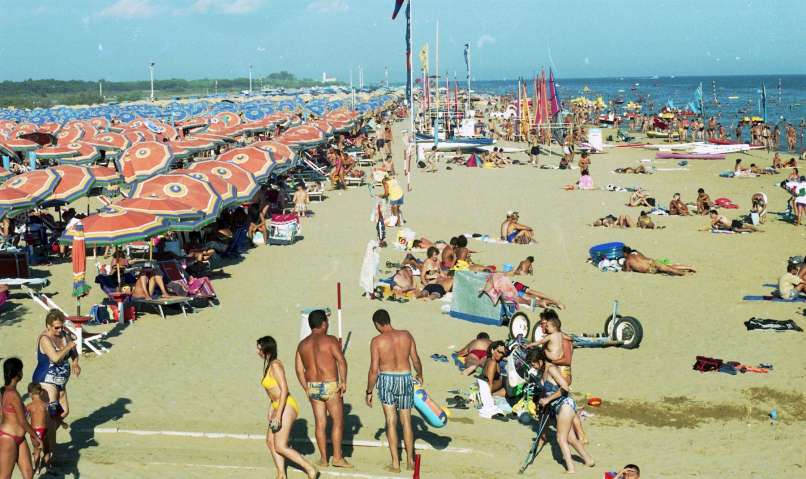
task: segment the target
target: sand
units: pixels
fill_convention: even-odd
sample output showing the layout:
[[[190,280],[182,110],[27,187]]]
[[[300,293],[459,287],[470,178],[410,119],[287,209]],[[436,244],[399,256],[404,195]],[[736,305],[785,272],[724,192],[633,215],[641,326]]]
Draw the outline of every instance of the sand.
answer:
[[[535,257],[535,275],[524,282],[563,301],[568,307],[561,315],[565,331],[598,333],[616,298],[623,313],[640,318],[646,335],[639,350],[577,350],[574,366],[574,389],[580,399],[589,393],[605,400],[586,422],[595,469],[577,464],[578,477],[596,478],[631,461],[640,465],[646,477],[794,477],[804,473],[802,391],[806,385],[802,333],[746,332],[742,322],[753,316],[802,321],[803,305],[741,302],[742,295],[768,293],[763,284],[777,281],[788,256],[803,253],[805,227],[796,228],[771,214],[762,234],[720,236],[697,230],[707,225],[706,218],[661,217],[654,220],[667,228],[659,231],[599,229],[588,226],[598,216],[640,211],[624,206],[628,194],[602,191],[562,191],[561,186],[576,181],[579,171],[540,170],[526,165],[497,170],[456,168],[434,174],[415,172],[413,191],[407,194],[403,212],[417,234],[438,240],[469,231],[495,235],[506,210],[519,209],[522,222],[534,226],[538,243],[526,246],[470,242],[478,262],[492,264],[515,263],[529,254]],[[278,339],[294,397],[303,397],[293,374],[293,354],[299,335],[299,311],[305,307],[328,306],[335,309],[336,281],[343,284],[345,332],[353,332],[348,351],[347,439],[357,441],[382,439],[383,415],[378,405],[370,409],[364,403],[372,311],[385,307],[397,327],[409,329],[418,342],[427,389],[441,402],[452,388],[467,389],[470,383],[453,366],[429,360],[432,353],[448,354],[482,329],[503,340],[508,331],[455,320],[440,312],[441,303],[413,302],[405,304],[362,299],[357,276],[366,243],[375,236],[369,217],[372,203],[365,187],[330,194],[325,202],[312,204],[315,216],[303,222],[304,240],[292,246],[252,248],[242,262],[223,268],[228,277],[214,281],[222,305],[198,310],[189,316],[144,314],[133,326],[92,328],[111,330],[109,355],[83,357],[81,377],[70,380],[72,431],[59,433],[64,477],[86,477],[273,477],[275,471],[262,440],[266,428],[267,400],[259,385],[262,363],[255,353],[255,339],[268,333]],[[521,424],[483,420],[473,411],[454,411],[447,427],[433,430],[416,418],[418,443],[437,448],[422,451],[423,478],[480,477],[515,477],[533,433]],[[735,214],[747,212],[752,192],[767,192],[772,211],[781,211],[786,195],[776,186],[784,175],[745,179],[723,179],[717,173],[731,168],[735,154],[722,161],[691,161],[687,170],[644,175],[615,175],[609,171],[655,155],[646,149],[618,148],[593,156],[592,172],[596,185],[644,186],[664,205],[675,191],[691,202],[701,186],[714,198],[727,196],[742,207]],[[591,244],[621,240],[650,256],[695,265],[699,272],[682,278],[601,272],[585,262]],[[26,364],[26,380],[35,365],[35,339],[43,324],[43,311],[18,292],[0,316],[0,356],[19,355]],[[382,448],[356,447],[348,450],[355,471],[325,470],[324,477],[403,477],[382,472],[389,453]],[[691,371],[696,354],[750,363],[774,363],[771,374],[731,375]],[[50,275],[55,300],[66,309],[71,308],[69,263],[36,269]],[[564,477],[558,453],[546,448],[527,472],[528,476]],[[251,435],[240,438],[146,436],[95,430],[181,431]],[[300,438],[313,434],[311,410],[306,402],[294,432]],[[769,165],[769,154],[756,152],[739,156],[762,165]],[[383,252],[381,264],[403,256],[390,247]],[[772,426],[766,414],[775,406],[781,418]],[[319,458],[309,443],[299,447],[312,460]],[[102,299],[96,286],[83,308]],[[674,159],[656,162],[659,167],[675,167]]]

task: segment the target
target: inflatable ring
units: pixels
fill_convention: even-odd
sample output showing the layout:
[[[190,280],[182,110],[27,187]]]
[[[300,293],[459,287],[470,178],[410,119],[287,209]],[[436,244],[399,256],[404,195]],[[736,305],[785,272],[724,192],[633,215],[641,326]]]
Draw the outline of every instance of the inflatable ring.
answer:
[[[588,399],[587,404],[590,406],[595,407],[599,407],[602,403],[603,402],[601,398],[597,397],[592,397]]]

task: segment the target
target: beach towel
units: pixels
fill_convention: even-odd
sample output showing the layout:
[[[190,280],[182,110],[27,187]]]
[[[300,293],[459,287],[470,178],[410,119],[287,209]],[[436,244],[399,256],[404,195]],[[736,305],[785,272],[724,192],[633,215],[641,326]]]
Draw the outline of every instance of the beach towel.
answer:
[[[374,279],[379,267],[378,241],[370,240],[365,249],[365,254],[362,263],[359,279],[359,285],[365,293],[369,296],[373,293],[375,286]]]
[[[744,302],[745,301],[765,301],[776,302],[793,303],[797,303],[806,302],[806,297],[800,296],[793,299],[784,299],[777,296],[767,295],[747,295],[742,298]]]
[[[761,330],[786,331],[794,331],[803,332],[802,328],[797,325],[793,320],[780,320],[766,319],[753,317],[744,323],[748,331],[760,329]]]
[[[501,313],[501,307],[483,292],[487,279],[488,273],[477,273],[469,271],[459,271],[455,273],[452,299],[449,314],[453,318],[485,324],[498,325],[502,324]]]
[[[511,302],[515,301],[518,296],[518,292],[510,278],[502,273],[492,273],[486,280],[484,288],[484,293],[487,294],[494,304],[497,304],[500,300]]]

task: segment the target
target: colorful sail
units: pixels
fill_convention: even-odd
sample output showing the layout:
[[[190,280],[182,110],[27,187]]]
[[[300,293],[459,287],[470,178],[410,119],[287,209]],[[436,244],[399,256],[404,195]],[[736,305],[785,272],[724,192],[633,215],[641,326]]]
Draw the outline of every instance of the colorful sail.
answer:
[[[549,97],[550,109],[551,117],[555,117],[561,110],[559,98],[557,93],[556,86],[552,70],[550,68],[549,85]]]
[[[395,0],[395,5],[392,17],[393,21],[397,16],[405,0]]]

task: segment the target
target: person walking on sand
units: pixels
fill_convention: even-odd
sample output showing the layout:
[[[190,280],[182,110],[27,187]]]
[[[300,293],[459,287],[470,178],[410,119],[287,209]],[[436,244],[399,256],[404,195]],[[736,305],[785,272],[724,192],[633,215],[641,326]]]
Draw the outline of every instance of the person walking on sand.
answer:
[[[302,468],[309,479],[317,479],[320,475],[318,469],[304,458],[300,453],[289,446],[289,438],[293,425],[299,414],[299,406],[294,397],[289,394],[289,390],[283,365],[277,358],[277,344],[274,338],[270,336],[265,336],[257,339],[257,355],[264,360],[263,373],[261,384],[269,398],[271,405],[268,415],[269,423],[266,438],[266,442],[276,467],[276,478],[281,479],[286,479],[286,459],[294,462]]]
[[[372,408],[373,390],[377,385],[378,396],[381,401],[386,422],[386,433],[392,461],[385,469],[390,472],[400,473],[400,460],[398,448],[399,441],[397,427],[399,419],[402,426],[404,444],[407,457],[407,469],[412,470],[414,466],[414,438],[411,420],[411,411],[414,401],[414,390],[411,369],[415,371],[414,380],[423,383],[422,365],[417,352],[415,340],[408,331],[393,329],[388,311],[379,308],[373,315],[372,320],[375,328],[380,334],[371,339],[370,348],[371,357],[365,398],[368,406]]]
[[[340,345],[336,337],[327,334],[329,324],[327,314],[322,310],[314,310],[308,316],[308,323],[312,333],[300,342],[296,351],[295,366],[297,378],[307,394],[314,414],[316,443],[320,453],[320,466],[328,467],[326,428],[328,415],[332,418],[331,440],[333,451],[333,467],[353,468],[344,458],[342,451],[342,441],[344,425],[343,397],[347,389],[347,364]]]
[[[15,465],[19,467],[21,475],[24,479],[33,479],[33,468],[30,449],[25,439],[26,432],[30,436],[33,447],[37,449],[41,447],[41,443],[34,430],[26,419],[24,406],[20,395],[17,390],[17,385],[23,376],[23,364],[20,359],[11,357],[5,360],[3,364],[3,387],[0,387],[0,428],[0,477],[4,479],[11,478]]]

